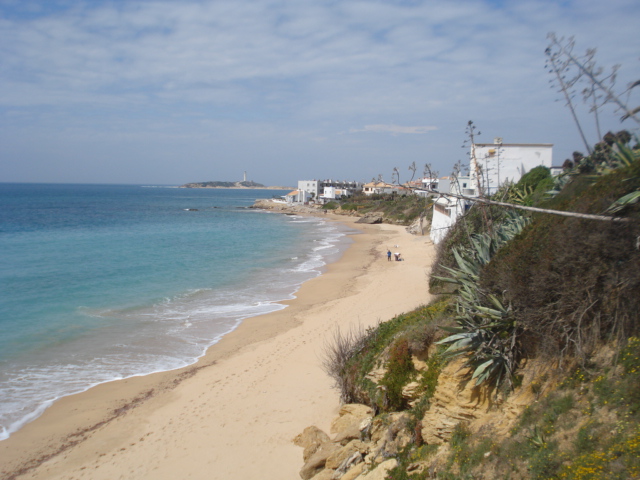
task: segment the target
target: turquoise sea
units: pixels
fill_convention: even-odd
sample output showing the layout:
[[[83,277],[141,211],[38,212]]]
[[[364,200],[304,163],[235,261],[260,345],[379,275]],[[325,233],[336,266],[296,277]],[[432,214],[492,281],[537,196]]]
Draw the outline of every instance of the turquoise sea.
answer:
[[[230,190],[140,186],[32,184],[0,184],[0,439],[4,439],[44,411],[56,399],[111,380],[178,368],[192,363],[225,334],[234,329],[243,319],[285,308],[277,302],[292,298],[301,284],[320,273],[324,265],[338,257],[349,242],[346,227],[314,218],[275,214],[248,208],[255,200],[286,192],[267,190]]]

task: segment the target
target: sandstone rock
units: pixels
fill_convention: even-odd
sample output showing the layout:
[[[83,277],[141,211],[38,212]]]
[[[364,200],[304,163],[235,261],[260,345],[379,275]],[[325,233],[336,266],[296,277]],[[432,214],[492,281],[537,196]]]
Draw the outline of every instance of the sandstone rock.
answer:
[[[398,463],[396,459],[390,459],[381,463],[377,466],[371,471],[356,478],[359,480],[385,480],[387,473],[392,469],[396,467]]]
[[[416,235],[424,235],[425,231],[429,230],[431,223],[427,221],[422,216],[413,221],[413,222],[410,226],[406,227],[406,231],[411,234]]]
[[[352,456],[347,458],[340,466],[339,468],[335,470],[333,477],[337,479],[341,478],[344,475],[349,471],[351,471],[355,465],[360,465],[364,466],[362,453],[358,452],[354,452]]]
[[[386,373],[387,369],[383,367],[381,367],[373,370],[366,375],[366,377],[378,385]]]
[[[319,448],[322,444],[330,441],[329,436],[324,432],[315,426],[308,427],[300,434],[293,439],[293,443],[297,446],[304,447],[303,460],[306,462]]]
[[[380,417],[376,417],[372,420],[372,424],[370,429],[371,437],[371,442],[376,443],[384,437],[387,431],[388,426],[388,422],[387,422]]]
[[[373,412],[371,408],[365,405],[357,404],[348,404],[341,407],[339,414],[339,417],[334,420],[331,425],[331,432],[340,434],[340,433],[354,428],[358,430],[362,421],[372,416]]]
[[[490,405],[488,397],[478,388],[474,386],[476,382],[470,381],[465,385],[462,381],[464,372],[460,372],[460,361],[449,364],[443,371],[438,379],[438,387],[432,399],[432,406],[426,413],[422,420],[422,436],[426,444],[442,444],[450,439],[454,429],[460,422],[470,422],[486,411]]]
[[[350,469],[343,475],[339,477],[336,477],[334,472],[334,480],[353,480],[359,477],[364,470],[365,464],[363,463],[359,463]]]
[[[324,469],[314,476],[311,480],[333,480],[334,470],[326,469]]]
[[[377,224],[382,223],[383,218],[382,215],[378,214],[366,214],[366,215],[362,217],[354,223],[365,224]]]
[[[353,464],[357,463],[358,455],[353,455],[358,453],[361,462],[364,457],[364,454],[368,453],[368,448],[366,444],[358,440],[353,440],[346,445],[346,446],[335,452],[326,460],[326,468],[339,469],[343,463],[349,463],[346,461],[351,460]],[[346,471],[347,467],[342,469]]]
[[[426,361],[422,360],[416,355],[412,355],[411,359],[415,369],[418,371],[425,371],[428,369],[428,365]],[[429,347],[426,351],[427,353],[426,358],[428,358]]]
[[[360,439],[361,435],[361,430],[360,432],[359,426],[354,424],[338,433],[334,438],[333,441],[338,444],[342,445],[346,445],[351,441]]]
[[[402,392],[402,396],[406,399],[411,401],[419,397],[418,393],[419,383],[414,381],[409,383],[403,387]]]
[[[301,470],[300,475],[303,480],[308,480],[325,468],[327,459],[335,452],[340,449],[340,446],[330,442],[325,442],[317,450],[307,461]]]

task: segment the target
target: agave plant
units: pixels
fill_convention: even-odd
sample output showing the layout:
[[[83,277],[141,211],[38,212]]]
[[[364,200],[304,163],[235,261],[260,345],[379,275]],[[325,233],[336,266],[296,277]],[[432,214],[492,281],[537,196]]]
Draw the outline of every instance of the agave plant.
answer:
[[[617,144],[617,150],[615,153],[616,162],[618,168],[625,167],[629,167],[640,160],[640,150],[634,150],[627,146],[619,142]],[[609,206],[603,213],[608,214],[615,214],[621,211],[627,207],[640,201],[640,190],[636,190],[618,199]]]
[[[440,280],[458,285],[456,308],[457,312],[456,321],[458,327],[440,327],[451,334],[437,344],[448,345],[445,356],[454,357],[462,355],[468,356],[465,365],[472,370],[472,377],[478,385],[488,381],[497,386],[506,380],[510,385],[518,354],[518,328],[514,312],[510,304],[506,306],[504,300],[483,291],[478,284],[479,275],[482,267],[488,263],[500,247],[521,232],[528,222],[526,218],[511,211],[508,220],[491,234],[475,235],[472,239],[472,248],[454,249],[454,255],[459,268],[445,268],[452,277],[436,277]]]

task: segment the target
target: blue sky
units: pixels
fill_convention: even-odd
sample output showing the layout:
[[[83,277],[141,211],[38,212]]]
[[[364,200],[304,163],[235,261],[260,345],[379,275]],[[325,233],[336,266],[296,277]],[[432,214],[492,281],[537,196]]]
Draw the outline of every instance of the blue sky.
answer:
[[[211,180],[240,180],[245,169],[250,179],[266,184],[294,185],[298,179],[328,178],[367,181],[381,174],[389,182],[394,166],[408,175],[408,165],[430,163],[443,175],[449,174],[455,161],[465,160],[465,126],[470,119],[479,127],[481,143],[500,135],[506,143],[554,143],[554,162],[559,164],[575,150],[585,150],[561,96],[549,84],[551,77],[544,68],[548,32],[575,37],[577,54],[596,46],[598,63],[607,69],[619,63],[618,89],[640,78],[640,4],[637,0],[523,1],[319,0],[109,0],[0,0],[0,181],[171,184]],[[607,107],[601,120],[603,131],[636,127],[630,122],[620,123],[618,113]],[[588,109],[578,101],[590,142],[597,141]],[[640,106],[640,91],[629,102]]]

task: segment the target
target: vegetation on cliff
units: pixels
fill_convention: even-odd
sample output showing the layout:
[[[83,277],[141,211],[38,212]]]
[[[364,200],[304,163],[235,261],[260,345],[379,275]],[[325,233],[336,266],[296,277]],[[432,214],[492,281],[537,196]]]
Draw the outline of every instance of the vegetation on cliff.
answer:
[[[591,156],[581,157],[558,178],[552,178],[547,169],[537,169],[495,195],[501,201],[562,211],[595,214],[612,214],[625,221],[600,221],[510,210],[501,207],[476,204],[455,226],[441,245],[431,291],[442,294],[435,303],[397,317],[366,332],[337,333],[327,352],[326,369],[335,380],[343,402],[365,404],[373,409],[375,431],[361,430],[362,473],[385,465],[384,478],[395,480],[498,478],[525,479],[556,479],[637,478],[640,473],[640,269],[640,150],[619,142],[626,137],[619,134],[596,146]],[[333,478],[342,478],[338,468]],[[375,429],[386,429],[384,436]]]
[[[313,470],[316,479],[386,479],[391,480],[456,479],[640,479],[640,145],[631,146],[632,136],[626,131],[600,136],[599,110],[613,103],[623,116],[640,124],[639,107],[631,108],[622,100],[640,81],[635,82],[619,93],[615,90],[616,66],[608,76],[594,61],[595,48],[581,56],[573,53],[574,41],[551,35],[546,54],[555,87],[563,94],[588,153],[577,152],[563,163],[564,173],[554,179],[545,167],[533,169],[516,184],[503,186],[491,199],[482,198],[459,220],[441,243],[430,283],[430,291],[441,296],[437,301],[363,332],[338,333],[327,350],[326,370],[335,380],[343,401],[367,404],[375,416],[366,419],[368,410],[360,410],[359,429],[339,432],[333,441],[334,461]],[[580,84],[587,87],[581,92],[594,118],[601,141],[592,146],[586,137],[574,105],[574,87]],[[473,144],[474,127],[471,121],[467,131]],[[353,407],[341,410],[341,415],[359,410]]]
[[[418,219],[422,217],[425,225],[431,222],[433,199],[411,194],[406,195],[390,194],[382,194],[366,195],[362,193],[340,201],[333,201],[326,204],[323,208],[332,210],[336,213],[349,215],[354,214],[362,216],[373,214],[381,215],[383,222],[402,225],[409,225]]]

